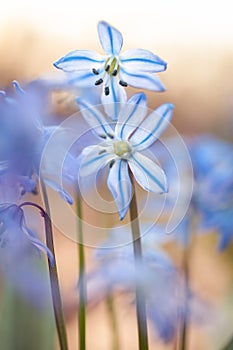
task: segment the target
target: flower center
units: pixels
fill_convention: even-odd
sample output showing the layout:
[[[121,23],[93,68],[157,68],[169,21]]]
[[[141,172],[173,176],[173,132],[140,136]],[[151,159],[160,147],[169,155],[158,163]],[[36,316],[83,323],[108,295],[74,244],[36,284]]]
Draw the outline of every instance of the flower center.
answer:
[[[120,78],[120,68],[119,61],[116,57],[112,56],[114,57],[108,57],[104,64],[103,71],[103,72],[100,76],[100,78],[95,81],[95,86],[101,85],[105,80],[105,87],[104,89],[105,95],[109,95],[110,92],[109,85],[110,82],[113,77],[119,76],[119,84],[124,87],[128,87],[128,84]],[[100,74],[98,70],[94,68],[93,67],[92,71],[95,75],[99,75]]]
[[[128,141],[115,141],[113,144],[113,149],[115,154],[120,157],[125,158],[123,157],[128,157],[131,152],[132,152],[132,148]]]

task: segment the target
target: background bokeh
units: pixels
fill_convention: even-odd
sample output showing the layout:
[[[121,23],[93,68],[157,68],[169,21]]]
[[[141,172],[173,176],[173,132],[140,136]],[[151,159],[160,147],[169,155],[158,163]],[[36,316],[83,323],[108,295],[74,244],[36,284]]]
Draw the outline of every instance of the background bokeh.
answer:
[[[0,41],[1,65],[0,64],[1,88],[10,83],[13,79],[28,80],[43,75],[55,73],[52,63],[67,52],[76,49],[95,49],[101,52],[96,29],[97,21],[104,19],[122,31],[124,39],[124,49],[139,47],[151,50],[168,62],[168,68],[166,72],[159,75],[167,88],[167,92],[160,94],[150,94],[150,106],[153,107],[163,101],[170,101],[175,104],[175,114],[172,122],[182,130],[189,133],[204,131],[211,131],[229,139],[232,133],[233,105],[232,99],[233,85],[232,77],[233,53],[233,26],[231,14],[231,0],[224,0],[220,3],[209,0],[186,1],[180,0],[151,1],[147,0],[140,2],[120,0],[116,2],[96,1],[81,1],[69,0],[61,2],[53,0],[36,2],[11,0],[1,4],[0,21],[1,36]]]

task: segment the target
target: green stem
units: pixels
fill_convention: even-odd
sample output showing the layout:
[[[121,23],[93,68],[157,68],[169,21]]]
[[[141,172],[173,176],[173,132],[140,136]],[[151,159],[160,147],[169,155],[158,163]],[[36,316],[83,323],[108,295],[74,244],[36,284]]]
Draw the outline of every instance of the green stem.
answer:
[[[188,294],[189,278],[188,254],[188,247],[186,248],[184,248],[183,257],[183,263],[184,283],[184,299],[185,297],[184,304],[185,302],[184,309],[184,315],[181,326],[181,339],[180,350],[185,350],[187,345],[187,341],[188,327],[186,320],[188,304]]]
[[[48,261],[51,290],[54,313],[57,331],[59,340],[60,348],[62,350],[68,350],[66,331],[63,313],[61,296],[60,291],[59,285],[57,268],[55,252],[54,247],[53,236],[52,225],[50,217],[50,211],[48,197],[46,187],[42,179],[41,186],[46,212],[44,212],[45,229],[46,237],[46,243],[48,248],[52,253],[54,257],[54,263],[53,267],[48,259]]]
[[[136,281],[136,308],[137,318],[138,334],[139,350],[148,350],[148,340],[147,327],[146,304],[144,292],[140,286]],[[132,173],[130,171],[130,176],[133,187],[133,196],[130,205],[130,215],[132,235],[133,241],[133,245],[135,260],[135,266],[137,271],[137,266],[141,264],[142,260],[142,251],[140,233],[137,204],[136,198],[136,194],[134,180]]]
[[[114,304],[113,295],[111,294],[110,293],[106,300],[109,317],[110,324],[112,332],[112,345],[111,349],[114,350],[119,350],[120,348],[119,337],[118,322],[117,324],[116,312]]]
[[[79,303],[78,314],[79,336],[79,349],[81,350],[85,350],[86,348],[86,294],[85,271],[85,260],[84,251],[83,238],[82,215],[82,205],[81,200],[79,195],[77,199],[78,232],[78,242],[79,264]]]
[[[223,350],[233,350],[233,338],[231,338],[229,342],[221,349]]]

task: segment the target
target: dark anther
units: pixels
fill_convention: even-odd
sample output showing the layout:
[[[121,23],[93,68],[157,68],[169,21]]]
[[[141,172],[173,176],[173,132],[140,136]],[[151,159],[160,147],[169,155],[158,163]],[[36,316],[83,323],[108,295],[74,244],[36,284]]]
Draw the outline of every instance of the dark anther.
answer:
[[[105,87],[105,91],[104,89],[105,93],[106,96],[109,95],[110,92],[109,87]]]
[[[112,74],[112,76],[116,76],[117,74],[117,69],[115,69]]]
[[[129,85],[124,81],[120,80],[119,83],[121,86],[126,87]]]
[[[106,72],[108,72],[110,68],[110,65],[107,65],[105,69]]]
[[[98,136],[104,139],[108,138],[107,137],[105,134],[101,134]]]
[[[108,137],[112,139],[114,139],[114,135],[113,135],[109,133],[107,133]]]
[[[107,152],[104,148],[103,150],[99,151],[98,155],[99,153],[99,155],[103,154]]]
[[[109,165],[109,168],[112,168],[113,164],[114,166],[115,160],[112,160]]]
[[[98,85],[99,85],[103,83],[103,79],[101,78],[99,79],[95,82],[96,87]]]
[[[95,68],[94,69],[93,67],[92,71],[95,75],[99,75],[98,69],[97,71]]]

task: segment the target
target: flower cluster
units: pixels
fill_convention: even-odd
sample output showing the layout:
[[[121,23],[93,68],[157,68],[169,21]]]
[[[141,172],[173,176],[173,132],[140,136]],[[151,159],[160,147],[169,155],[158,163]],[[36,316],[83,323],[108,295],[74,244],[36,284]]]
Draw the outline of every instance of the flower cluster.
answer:
[[[130,49],[121,54],[120,52],[123,44],[123,39],[121,33],[106,22],[101,21],[98,25],[98,32],[101,45],[107,55],[102,55],[86,50],[77,50],[69,53],[53,64],[69,74],[69,83],[86,86],[93,85],[104,85],[101,101],[106,113],[117,124],[112,127],[102,113],[85,99],[77,97],[77,102],[83,116],[94,132],[102,142],[96,146],[86,147],[83,151],[80,172],[80,176],[86,176],[96,172],[106,165],[109,165],[108,186],[116,203],[121,220],[125,217],[130,204],[132,193],[131,183],[129,172],[133,174],[136,180],[145,190],[160,193],[167,192],[166,176],[159,166],[141,153],[155,142],[167,127],[171,118],[173,110],[173,105],[169,103],[160,106],[146,118],[147,110],[147,100],[144,93],[135,94],[127,101],[126,93],[124,89],[129,85],[134,87],[162,92],[165,89],[155,73],[164,71],[167,65],[163,60],[149,51],[141,49]]]
[[[58,193],[68,207],[76,201],[79,217],[78,221],[79,253],[79,332],[80,343],[85,344],[85,303],[96,306],[100,300],[111,297],[116,293],[134,294],[133,304],[137,309],[138,325],[144,344],[140,349],[148,350],[146,315],[161,340],[168,343],[176,338],[178,331],[183,342],[185,338],[186,324],[192,318],[200,320],[207,310],[190,287],[186,260],[179,270],[165,251],[164,246],[174,239],[182,243],[184,253],[191,241],[192,220],[198,220],[197,230],[215,230],[220,234],[219,249],[223,251],[230,243],[233,236],[233,167],[232,145],[208,136],[186,139],[186,146],[175,137],[160,143],[159,139],[170,124],[174,108],[172,103],[165,103],[149,112],[147,95],[143,90],[132,95],[129,87],[157,92],[166,90],[156,73],[166,71],[167,65],[165,61],[150,51],[140,48],[130,49],[122,52],[123,38],[120,32],[105,21],[99,21],[98,26],[99,40],[104,53],[100,54],[90,50],[74,50],[56,61],[53,65],[65,73],[61,86],[50,81],[37,80],[22,88],[17,81],[13,82],[14,90],[0,91],[0,272],[14,288],[34,303],[44,306],[47,295],[46,279],[37,267],[41,251],[48,259],[53,303],[61,350],[67,348],[52,233],[47,187]],[[107,240],[99,242],[101,247],[95,251],[93,269],[85,274],[84,244],[82,228],[82,196],[81,185],[85,180],[90,190],[94,188],[93,176],[106,174],[102,169],[107,169],[106,184],[122,224],[109,230]],[[47,107],[51,91],[58,88],[76,93],[73,102],[80,113],[64,120],[59,124]],[[44,217],[46,242],[39,229],[34,233],[40,226],[35,213],[27,209],[30,205]],[[145,192],[147,197],[147,211],[139,224],[138,208],[145,199]],[[166,235],[168,224],[172,221],[175,229],[171,236]],[[164,209],[156,229],[152,226],[160,214],[159,208]],[[186,167],[187,153],[193,172]],[[181,147],[186,149],[184,159]],[[32,281],[39,281],[39,287]],[[40,205],[43,200],[45,209]],[[168,219],[177,216],[174,221]]]

